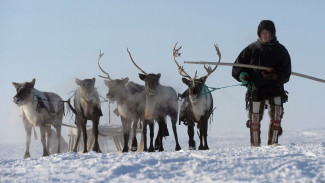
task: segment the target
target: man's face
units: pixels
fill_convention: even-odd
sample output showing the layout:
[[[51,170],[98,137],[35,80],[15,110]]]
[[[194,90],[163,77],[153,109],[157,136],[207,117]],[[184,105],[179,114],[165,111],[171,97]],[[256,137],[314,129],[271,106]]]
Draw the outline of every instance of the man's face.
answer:
[[[261,39],[263,43],[265,43],[269,42],[271,38],[271,34],[270,31],[269,31],[265,29],[261,31],[260,36]]]

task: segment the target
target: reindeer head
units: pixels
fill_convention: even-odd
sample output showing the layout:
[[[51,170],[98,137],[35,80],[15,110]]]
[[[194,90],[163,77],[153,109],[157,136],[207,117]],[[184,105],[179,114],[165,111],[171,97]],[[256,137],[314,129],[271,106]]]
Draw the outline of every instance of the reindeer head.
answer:
[[[95,78],[89,79],[79,80],[81,79],[76,78],[75,81],[76,84],[80,86],[82,97],[87,100],[91,100],[91,99],[93,96],[94,92],[96,92],[95,85],[95,80],[96,80]]]
[[[106,98],[111,102],[120,101],[126,98],[126,86],[129,80],[129,78],[119,79],[111,79],[111,78],[108,73],[104,70],[103,69],[100,64],[101,57],[105,54],[103,53],[101,53],[101,50],[98,59],[98,63],[99,69],[107,76],[103,76],[99,75],[99,77],[105,78],[104,82],[106,86],[107,86],[109,90],[107,94],[106,93]]]
[[[207,72],[207,74],[206,75],[201,77],[198,79],[196,79],[197,72],[195,72],[195,76],[192,78],[187,74],[183,68],[183,67],[180,66],[176,60],[176,57],[178,57],[182,54],[179,53],[179,50],[183,47],[180,47],[176,49],[177,43],[176,43],[173,49],[173,59],[177,66],[178,66],[178,70],[179,74],[183,76],[182,81],[188,86],[189,98],[192,103],[194,103],[197,101],[200,96],[204,95],[207,91],[207,89],[205,85],[205,82],[208,77],[211,73],[215,71],[218,65],[217,64],[213,70],[209,65],[208,67],[204,66],[204,67]],[[221,54],[217,45],[216,44],[214,45],[218,56],[219,56],[219,61],[217,62],[220,62],[221,58]]]
[[[35,83],[35,79],[31,79],[33,80],[30,82],[18,83],[12,82],[12,83],[16,89],[17,93],[16,94],[13,98],[13,102],[17,104],[19,106],[21,106],[33,100],[33,92]]]
[[[183,83],[184,83],[188,86],[189,98],[192,103],[195,103],[199,97],[205,93],[207,89],[205,85],[205,82],[207,78],[207,76],[204,76],[198,79],[188,79],[184,77],[182,79]]]
[[[139,78],[145,82],[145,88],[146,94],[147,94],[151,96],[153,96],[157,94],[158,92],[159,94],[159,80],[161,76],[161,74],[160,73],[156,74],[152,74],[152,73],[150,74],[146,74],[148,75],[143,74],[139,74]]]
[[[111,102],[124,100],[127,96],[126,91],[126,86],[129,80],[129,78],[124,78],[124,79],[106,80],[104,81],[106,86],[110,89],[109,90],[106,96],[107,99]]]
[[[139,78],[145,82],[145,90],[147,95],[152,96],[157,95],[155,94],[159,93],[159,80],[161,76],[161,73],[155,74],[152,73],[148,74],[141,69],[134,61],[131,55],[131,54],[127,48],[127,51],[131,60],[133,63],[143,74],[140,73],[139,76]]]

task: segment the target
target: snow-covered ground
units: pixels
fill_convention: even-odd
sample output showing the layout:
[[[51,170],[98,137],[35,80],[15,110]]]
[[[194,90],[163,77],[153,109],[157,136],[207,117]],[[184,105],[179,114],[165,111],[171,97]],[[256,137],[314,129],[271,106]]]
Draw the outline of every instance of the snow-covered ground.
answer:
[[[122,153],[116,152],[100,154],[92,152],[84,154],[70,153],[55,154],[48,157],[41,157],[42,152],[40,142],[33,141],[31,147],[31,159],[22,159],[25,149],[25,144],[0,144],[0,182],[156,182],[277,182],[325,182],[325,129],[285,131],[280,140],[281,146],[266,146],[266,132],[262,130],[262,147],[250,147],[248,133],[238,132],[230,132],[219,134],[210,134],[209,140],[210,151],[187,150],[187,136],[180,136],[180,144],[184,150],[174,152],[174,139],[170,136],[164,141],[165,147],[165,152],[148,153],[144,152],[134,153]]]

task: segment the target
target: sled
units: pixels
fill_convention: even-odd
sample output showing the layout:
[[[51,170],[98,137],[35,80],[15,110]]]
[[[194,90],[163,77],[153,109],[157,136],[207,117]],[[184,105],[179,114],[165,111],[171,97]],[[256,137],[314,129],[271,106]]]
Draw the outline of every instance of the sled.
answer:
[[[112,143],[115,147],[115,151],[120,152],[122,151],[123,145],[124,144],[123,137],[123,129],[121,125],[99,125],[99,145],[103,153],[114,152],[114,149],[112,149]],[[77,136],[77,128],[73,127],[70,127],[69,130],[70,132],[68,136],[69,136],[69,140],[68,151],[69,152],[73,151],[73,147],[74,147]],[[88,150],[91,150],[93,145],[94,145],[94,138],[92,134],[92,126],[87,126],[87,134],[88,138],[87,147]],[[83,149],[83,139],[81,136],[77,150],[78,152]],[[141,133],[141,129],[137,127],[137,133]],[[130,136],[132,136],[133,131],[131,128],[131,132]]]

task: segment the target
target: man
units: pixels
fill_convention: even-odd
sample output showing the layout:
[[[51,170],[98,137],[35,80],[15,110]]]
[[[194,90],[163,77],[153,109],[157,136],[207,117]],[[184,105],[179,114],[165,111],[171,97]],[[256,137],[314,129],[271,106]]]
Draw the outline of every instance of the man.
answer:
[[[288,83],[291,73],[291,63],[290,56],[286,48],[277,41],[276,30],[273,22],[269,20],[262,20],[257,28],[258,40],[245,48],[239,55],[235,62],[236,63],[261,66],[273,68],[274,69],[268,71],[262,70],[233,67],[232,76],[237,80],[243,83],[247,88],[246,99],[247,109],[249,112],[249,119],[246,124],[249,129],[250,127],[250,140],[252,146],[260,146],[261,142],[260,135],[260,123],[263,117],[265,107],[267,107],[269,111],[269,115],[271,119],[269,127],[268,140],[268,145],[273,145],[278,143],[278,137],[282,134],[281,121],[283,114],[283,105],[287,100],[287,96],[283,86],[287,81]]]

